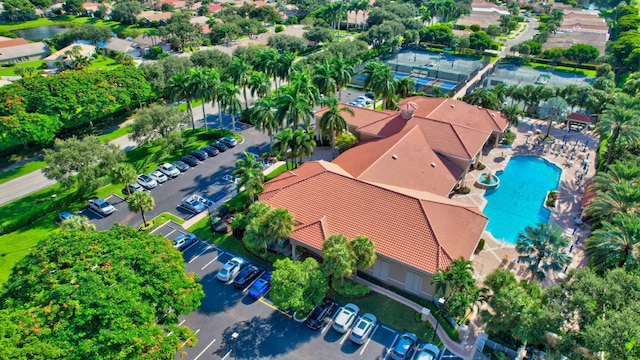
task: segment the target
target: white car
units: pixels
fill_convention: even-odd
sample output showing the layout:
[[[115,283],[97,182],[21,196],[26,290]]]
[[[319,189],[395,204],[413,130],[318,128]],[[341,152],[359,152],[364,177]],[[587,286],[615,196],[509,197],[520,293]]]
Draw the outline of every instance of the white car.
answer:
[[[180,174],[180,170],[177,169],[173,164],[169,163],[162,163],[157,166],[158,170],[167,176],[174,178],[178,176]]]
[[[346,333],[354,323],[357,316],[359,312],[359,307],[353,303],[349,303],[340,309],[334,321],[333,328],[336,331],[340,333]]]
[[[416,349],[416,351],[413,356],[412,360],[433,360],[437,358],[440,352],[438,347],[432,344],[425,344],[425,345]]]
[[[149,173],[149,176],[153,179],[158,183],[160,184],[165,182],[168,181],[168,177],[164,174],[161,172],[157,170],[156,170]]]
[[[149,176],[145,174],[139,174],[137,178],[137,183],[144,187],[145,189],[149,190],[154,188],[157,187],[158,183],[154,179]]]
[[[350,335],[350,340],[355,343],[360,345],[364,343],[371,334],[377,323],[377,319],[372,313],[366,313],[359,318]]]
[[[241,269],[244,263],[243,259],[239,257],[235,257],[227,262],[219,271],[217,275],[218,280],[226,282],[232,279]]]

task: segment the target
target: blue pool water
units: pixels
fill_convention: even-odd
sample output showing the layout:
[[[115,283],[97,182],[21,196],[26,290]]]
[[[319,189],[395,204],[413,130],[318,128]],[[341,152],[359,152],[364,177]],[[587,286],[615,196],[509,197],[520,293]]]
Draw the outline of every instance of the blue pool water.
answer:
[[[484,210],[485,215],[489,218],[487,229],[497,239],[503,240],[511,244],[515,244],[519,233],[524,230],[526,226],[543,222],[548,223],[550,212],[544,208],[543,204],[548,191],[557,189],[561,173],[561,169],[545,160],[534,156],[519,156],[511,159],[503,172],[496,173],[500,180],[500,186],[496,189],[486,190],[485,197],[488,202]]]

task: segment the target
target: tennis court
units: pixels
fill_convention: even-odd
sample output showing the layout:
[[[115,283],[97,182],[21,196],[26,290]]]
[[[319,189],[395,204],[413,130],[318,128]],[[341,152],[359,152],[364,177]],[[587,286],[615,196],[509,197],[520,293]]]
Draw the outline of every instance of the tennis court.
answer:
[[[589,77],[574,73],[536,69],[529,67],[519,66],[511,64],[499,65],[483,80],[483,86],[490,89],[501,83],[508,85],[544,85],[553,87],[556,86],[562,87],[570,84],[574,84],[579,86],[583,85],[592,84],[595,79],[594,77]]]
[[[454,90],[458,83],[430,77],[426,76],[421,77],[414,74],[410,74],[394,72],[394,79],[401,79],[406,77],[410,77],[415,80],[415,91],[424,91],[428,89],[426,88],[438,87],[446,91]],[[365,80],[367,76],[363,74],[357,76],[353,79],[352,83],[356,85],[363,86]]]

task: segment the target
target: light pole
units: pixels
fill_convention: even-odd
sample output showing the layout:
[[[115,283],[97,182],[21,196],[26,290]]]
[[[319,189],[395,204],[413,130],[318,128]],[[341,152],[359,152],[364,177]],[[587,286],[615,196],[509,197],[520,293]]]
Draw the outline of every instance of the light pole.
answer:
[[[239,335],[237,332],[233,332],[231,336],[232,340],[233,352],[234,356],[234,360],[237,360],[236,349],[236,341]]]
[[[56,213],[58,216],[59,219],[60,215],[57,209],[55,204],[55,200],[57,197],[57,195],[55,194],[53,194],[50,196],[52,204],[52,208],[56,211]]]

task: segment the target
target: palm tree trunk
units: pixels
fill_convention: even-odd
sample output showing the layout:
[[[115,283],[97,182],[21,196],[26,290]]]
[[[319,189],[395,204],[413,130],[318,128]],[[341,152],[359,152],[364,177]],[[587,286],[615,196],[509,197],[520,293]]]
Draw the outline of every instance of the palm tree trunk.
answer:
[[[243,89],[243,93],[245,104],[245,110],[248,110],[248,106],[247,93],[247,89],[245,86]]]
[[[342,88],[343,87],[339,87],[338,94],[338,98],[339,102],[341,102]]]
[[[549,136],[551,127],[552,127],[553,122],[553,118],[551,117],[550,116],[548,127],[545,138],[546,140]]]
[[[188,112],[190,113],[192,121],[192,129],[195,131],[196,128],[195,123],[194,113],[193,112],[191,100],[187,100],[187,102]]]
[[[235,120],[235,114],[233,114],[231,115],[232,121],[232,129],[233,133],[236,133]]]
[[[202,105],[203,119],[205,130],[208,131],[207,120],[207,118],[205,110],[205,102],[203,99]]]
[[[336,140],[335,131],[332,131],[331,146],[332,144],[332,159],[335,159],[336,155],[336,149],[335,151],[336,144]]]
[[[218,117],[220,128],[221,131],[223,129],[222,116],[222,109],[221,102],[222,101],[218,100]]]
[[[144,226],[146,229],[147,225],[146,219],[144,213],[144,212],[145,211],[141,210],[141,214],[143,219]]]
[[[609,138],[610,143],[608,144],[609,146],[606,165],[610,165],[613,159],[613,155],[615,148],[615,144],[617,140],[619,134],[619,130],[615,129],[612,133],[612,135],[610,139]]]

